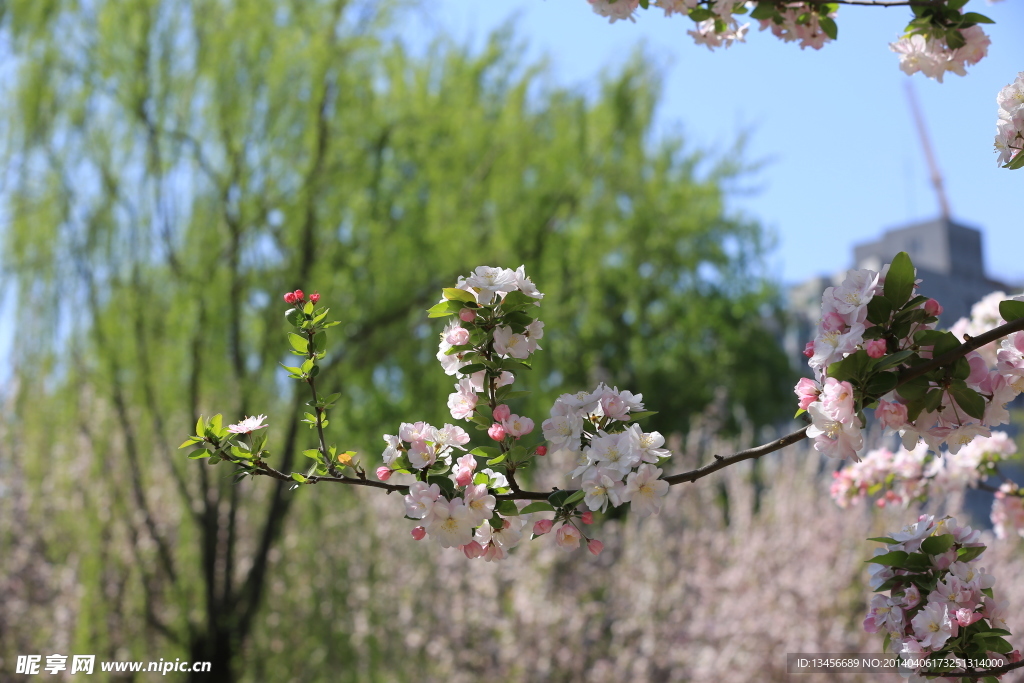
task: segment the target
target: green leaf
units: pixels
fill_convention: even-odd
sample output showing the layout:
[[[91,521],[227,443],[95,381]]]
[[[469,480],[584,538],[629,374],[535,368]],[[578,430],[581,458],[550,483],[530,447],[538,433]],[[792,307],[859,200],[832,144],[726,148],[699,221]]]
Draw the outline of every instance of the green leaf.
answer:
[[[932,536],[927,538],[922,541],[921,548],[923,551],[931,555],[939,555],[948,551],[953,546],[955,539],[951,534],[942,534],[944,535]]]
[[[969,415],[977,419],[983,419],[986,405],[985,399],[976,391],[968,387],[963,380],[954,380],[949,387],[949,391],[959,406]]]
[[[695,22],[701,22],[716,16],[713,12],[705,8],[697,7],[698,8],[691,9],[688,14],[689,18]]]
[[[313,341],[314,343],[314,348],[317,353],[323,353],[326,348],[326,333],[322,331],[315,333]]]
[[[1011,322],[1020,318],[1024,318],[1024,301],[1010,300],[1006,300],[999,303],[999,311],[1002,318],[1007,322]],[[1024,157],[1023,153],[1017,158]]]
[[[504,520],[496,511],[493,516],[488,520],[489,523],[493,529],[498,530],[502,529],[504,525]]]
[[[516,310],[526,308],[534,305],[538,300],[529,296],[520,290],[516,290],[507,294],[501,303],[501,307],[502,311],[509,313]],[[527,321],[522,323],[525,325],[531,324]],[[531,322],[534,317],[528,316]],[[511,317],[506,317],[507,321]]]
[[[1013,170],[1024,168],[1024,153],[1018,153],[1009,163],[1005,164],[1002,168]]]
[[[293,333],[288,333],[288,340],[293,349],[304,354],[308,353],[308,340],[303,336]]]
[[[299,473],[292,473],[291,478],[295,481],[299,483],[303,483],[307,481],[307,478],[303,475]]]
[[[967,12],[962,15],[961,20],[963,22],[968,22],[974,24],[982,23],[991,24],[996,23],[992,19],[984,15],[974,12]]]
[[[485,458],[492,458],[500,453],[500,449],[492,447],[477,447],[470,451],[470,454]]]
[[[194,437],[190,437],[178,447],[179,450],[183,449],[196,443],[200,443],[204,440],[202,438]]]
[[[874,537],[866,539],[869,541],[879,542],[887,544],[896,544],[897,542],[896,540],[889,537]]]
[[[645,418],[658,414],[658,411],[640,411],[642,412],[631,413],[629,416],[629,421],[638,421]]]
[[[751,19],[764,20],[773,18],[777,13],[775,7],[770,3],[758,3],[750,15]]]
[[[457,288],[444,288],[442,291],[444,297],[450,301],[465,302],[476,302],[476,296],[471,292]]]
[[[899,252],[894,258],[886,275],[884,286],[884,295],[894,308],[900,308],[909,300],[913,290],[915,279],[915,270],[909,255],[905,252]]]
[[[295,308],[291,308],[286,311],[285,315],[287,322],[288,322],[295,327],[301,327],[302,323],[305,322],[305,318],[299,310]]]
[[[446,300],[435,305],[428,309],[427,310],[429,318],[435,318],[444,317],[456,314],[460,311],[462,307],[459,302]]]
[[[873,360],[863,350],[859,350],[840,361],[836,361],[828,366],[827,371],[828,376],[840,381],[845,381],[858,382],[867,367]]]
[[[905,567],[909,553],[902,551],[892,551],[876,557],[871,558],[865,562],[900,568]]]
[[[446,476],[432,475],[427,475],[427,484],[437,484],[448,500],[455,496],[455,485],[453,481]]]
[[[520,513],[518,508],[514,502],[510,500],[504,500],[502,501],[498,501],[495,507],[495,511],[506,517],[511,516],[519,516]]]
[[[970,547],[960,548],[957,552],[957,560],[963,562],[969,562],[977,558],[986,548],[985,546],[972,546]]]
[[[895,388],[899,378],[895,372],[882,372],[872,376],[868,382],[866,388],[867,392],[873,396],[882,396]]]
[[[833,40],[837,40],[838,30],[835,20],[827,16],[819,16],[819,25],[826,35]]]
[[[878,360],[874,367],[875,370],[884,370],[901,364],[915,354],[913,350],[907,349],[895,353],[884,356]]]
[[[883,325],[888,324],[893,308],[889,301],[884,296],[875,296],[867,303],[867,317],[868,321],[876,325]]]
[[[565,503],[565,501],[570,495],[569,491],[562,490],[554,492],[548,496],[549,503],[556,508],[562,507]]]
[[[302,450],[302,454],[307,457],[319,462],[321,454],[319,449],[307,449],[303,451]]]
[[[523,508],[519,513],[523,515],[538,512],[552,512],[556,509],[551,504],[544,502],[538,501],[529,504]]]
[[[478,363],[465,366],[459,369],[459,372],[464,375],[469,375],[473,374],[478,371],[486,369],[485,365]]]
[[[579,490],[572,494],[564,501],[563,506],[568,506],[572,505],[581,501],[585,498],[586,492],[582,490]]]
[[[919,376],[911,380],[900,385],[897,390],[900,396],[908,400],[914,400],[923,399],[927,393],[930,387],[930,383],[927,378]]]
[[[186,456],[190,459],[200,459],[210,457],[211,453],[204,449],[199,449],[193,451]]]
[[[531,391],[526,390],[516,391],[511,391],[511,385],[502,387],[497,391],[497,400],[500,402],[505,402],[530,395]]]
[[[205,424],[204,419],[202,415],[200,415],[197,421],[195,434],[198,436],[205,434]]]
[[[507,454],[503,453],[499,455],[486,461],[486,465],[494,465],[502,463],[507,458]]]
[[[483,472],[479,472],[474,475],[473,481],[474,485],[486,484],[489,480],[489,476]]]

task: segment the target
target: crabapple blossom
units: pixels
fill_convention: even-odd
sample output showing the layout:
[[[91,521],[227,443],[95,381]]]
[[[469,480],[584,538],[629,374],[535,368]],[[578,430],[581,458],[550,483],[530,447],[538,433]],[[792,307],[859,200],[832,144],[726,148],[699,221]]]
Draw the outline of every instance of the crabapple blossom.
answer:
[[[870,340],[865,343],[864,347],[869,357],[876,359],[880,358],[886,354],[887,350],[886,342],[882,340]]]
[[[496,501],[495,497],[488,493],[488,489],[486,484],[480,484],[467,486],[464,493],[464,503],[469,510],[474,520],[474,525],[477,525],[492,517]]]
[[[542,519],[535,522],[532,533],[539,536],[549,533],[553,526],[553,520]]]
[[[668,493],[668,482],[659,479],[662,473],[661,469],[645,463],[640,465],[636,472],[628,475],[625,487],[621,497],[623,501],[631,503],[631,508],[640,518],[659,513],[662,503],[661,499]]]
[[[441,496],[440,487],[436,484],[428,484],[420,480],[410,485],[409,492],[404,498],[406,509],[406,515],[414,519],[423,519],[429,516]]]
[[[516,289],[516,272],[509,269],[480,266],[465,281],[466,286],[476,291],[478,303],[489,304],[496,294],[505,294]]]
[[[506,404],[501,404],[496,407],[492,412],[492,416],[495,421],[501,422],[507,419],[511,414],[510,408]]]
[[[948,607],[935,603],[929,603],[912,620],[915,635],[919,636],[918,641],[923,648],[939,651],[948,638],[955,636],[958,632],[958,626],[950,617]]]
[[[476,312],[472,309],[468,308],[462,308],[459,313],[459,319],[464,322],[469,323],[475,320],[477,316]]]
[[[533,431],[534,427],[534,423],[532,419],[512,414],[507,417],[501,423],[505,430],[506,434],[510,435],[518,439],[523,436],[527,435]]]
[[[556,544],[564,550],[574,550],[578,548],[581,540],[581,533],[571,524],[563,524],[556,530]]]
[[[616,507],[622,503],[622,497],[625,487],[621,479],[623,475],[617,471],[604,468],[590,469],[584,480],[581,488],[586,494],[583,502],[592,511],[600,510],[604,511],[609,503]]]
[[[499,423],[493,423],[488,429],[487,433],[490,438],[496,441],[502,441],[506,435],[506,429]]]
[[[455,385],[456,392],[449,395],[447,404],[453,419],[471,419],[479,399],[476,392],[473,388],[469,378],[464,378]]]
[[[427,534],[438,540],[442,547],[448,548],[466,545],[472,541],[474,526],[476,517],[471,509],[465,505],[461,498],[456,498],[450,501],[441,498],[434,503],[426,525]]]
[[[609,18],[610,23],[622,20],[628,20],[635,23],[634,15],[639,5],[639,0],[588,0],[594,12],[602,16]]]
[[[265,424],[260,424],[266,419],[267,415],[260,415],[246,418],[238,423],[229,425],[227,428],[228,432],[239,434],[248,434],[254,431],[269,426]]]
[[[391,476],[393,472],[391,469],[386,466],[381,466],[376,469],[375,474],[380,481],[387,481]]]

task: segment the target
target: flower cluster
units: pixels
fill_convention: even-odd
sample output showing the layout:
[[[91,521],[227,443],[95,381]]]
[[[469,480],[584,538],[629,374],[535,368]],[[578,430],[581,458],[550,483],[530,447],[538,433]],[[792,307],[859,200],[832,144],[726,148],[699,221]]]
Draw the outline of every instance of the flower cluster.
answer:
[[[818,50],[836,37],[837,29],[834,21],[837,5],[833,4],[823,6],[798,2],[781,4],[773,16],[760,19],[760,30],[770,30],[774,36],[786,42],[798,42],[802,50],[808,47]]]
[[[980,26],[973,25],[958,31],[954,30],[952,34],[941,32],[932,37],[919,33],[905,36],[898,41],[890,44],[890,49],[899,55],[900,69],[909,75],[919,72],[941,83],[946,72],[952,72],[960,76],[966,75],[965,66],[975,64],[987,55],[988,46],[991,42]],[[960,36],[951,40],[950,36]]]
[[[1004,432],[996,431],[989,437],[979,437],[954,454],[944,451],[939,458],[929,451],[926,444],[920,443],[912,451],[900,447],[894,452],[885,448],[871,450],[858,462],[852,462],[834,473],[830,492],[832,497],[839,506],[845,508],[852,504],[857,504],[868,496],[876,496],[877,506],[896,505],[908,506],[912,501],[922,501],[927,497],[950,493],[968,487],[976,487],[980,481],[995,473],[995,464],[1017,452],[1016,443]]]
[[[958,526],[956,520],[948,517],[935,521],[934,517],[922,515],[917,522],[888,537],[869,539],[886,544],[886,548],[877,550],[869,565],[871,588],[878,593],[871,600],[863,628],[870,633],[885,632],[883,648],[911,660],[931,659],[929,666],[907,666],[914,671],[911,680],[925,680],[918,671],[952,671],[956,667],[941,663],[942,659],[995,660],[1003,663],[1020,660],[1021,656],[1004,637],[1011,634],[1005,627],[1009,601],[996,601],[993,590],[996,578],[974,563],[986,547],[978,541],[981,533],[966,526]]]
[[[996,493],[991,513],[991,518],[996,536],[1001,539],[1005,539],[1015,533],[1024,538],[1024,493],[1015,482],[1004,482]]]
[[[998,153],[998,163],[1010,168],[1021,168],[1024,164],[1024,154],[1020,153],[1024,143],[1024,70],[1017,75],[1014,82],[1004,87],[997,96],[998,110],[997,133],[995,140],[995,149]]]
[[[557,452],[570,452],[576,459],[577,467],[570,473],[573,480],[582,482],[583,503],[592,511],[604,511],[609,505],[616,506],[628,502],[635,513],[642,517],[658,513],[669,484],[659,478],[664,471],[657,466],[672,454],[662,447],[666,439],[658,432],[644,433],[634,420],[652,414],[643,410],[642,395],[607,387],[602,382],[594,391],[562,395],[554,402],[549,419],[542,424],[543,434]]]
[[[874,408],[874,416],[889,433],[900,432],[905,450],[914,450],[921,439],[937,454],[944,443],[952,455],[979,436],[991,436],[990,428],[1010,421],[1006,405],[1024,389],[1024,334],[1017,333],[1003,340],[994,369],[977,350],[952,363],[917,376],[900,379],[900,371],[958,348],[961,342],[951,333],[934,329],[943,307],[935,300],[915,295],[918,282],[909,256],[902,252],[880,273],[866,269],[850,271],[841,286],[827,289],[822,296],[822,314],[815,339],[804,350],[816,378],[803,378],[796,386],[800,412],[807,411],[812,421],[807,434],[814,439],[815,449],[832,457],[855,459],[862,446],[863,408]],[[1001,317],[1013,319],[1024,317],[1024,301],[1018,299],[999,303]]]

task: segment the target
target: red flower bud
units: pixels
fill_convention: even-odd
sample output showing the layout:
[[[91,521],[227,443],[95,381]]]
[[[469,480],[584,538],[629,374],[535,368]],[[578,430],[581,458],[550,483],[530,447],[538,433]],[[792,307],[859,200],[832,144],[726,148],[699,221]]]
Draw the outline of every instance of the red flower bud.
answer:
[[[587,510],[581,514],[581,522],[586,525],[593,524],[593,515],[592,511]]]
[[[547,454],[547,450],[546,446],[539,446],[535,449],[535,453],[539,456],[544,456]]]
[[[317,304],[320,298],[320,296],[318,292],[314,292],[309,298],[310,302],[314,303],[312,304]]]
[[[288,292],[283,295],[284,300],[287,304],[291,305],[297,302],[293,292]]]
[[[296,301],[303,301],[305,296],[302,290],[298,289],[293,292],[293,293],[296,299]]]

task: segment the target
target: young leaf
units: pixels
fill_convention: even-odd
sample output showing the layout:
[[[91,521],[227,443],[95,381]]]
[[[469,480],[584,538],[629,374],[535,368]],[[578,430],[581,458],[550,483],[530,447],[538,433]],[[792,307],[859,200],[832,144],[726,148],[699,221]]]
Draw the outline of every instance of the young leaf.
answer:
[[[498,501],[495,507],[495,511],[506,517],[511,516],[519,516],[520,512],[514,501],[508,500]]]
[[[548,503],[539,501],[528,504],[519,513],[523,515],[538,512],[545,512],[554,511],[554,507]]]
[[[909,255],[905,252],[901,252],[894,257],[887,274],[884,285],[884,295],[895,308],[900,308],[909,300],[913,290],[915,279],[915,270]]]

